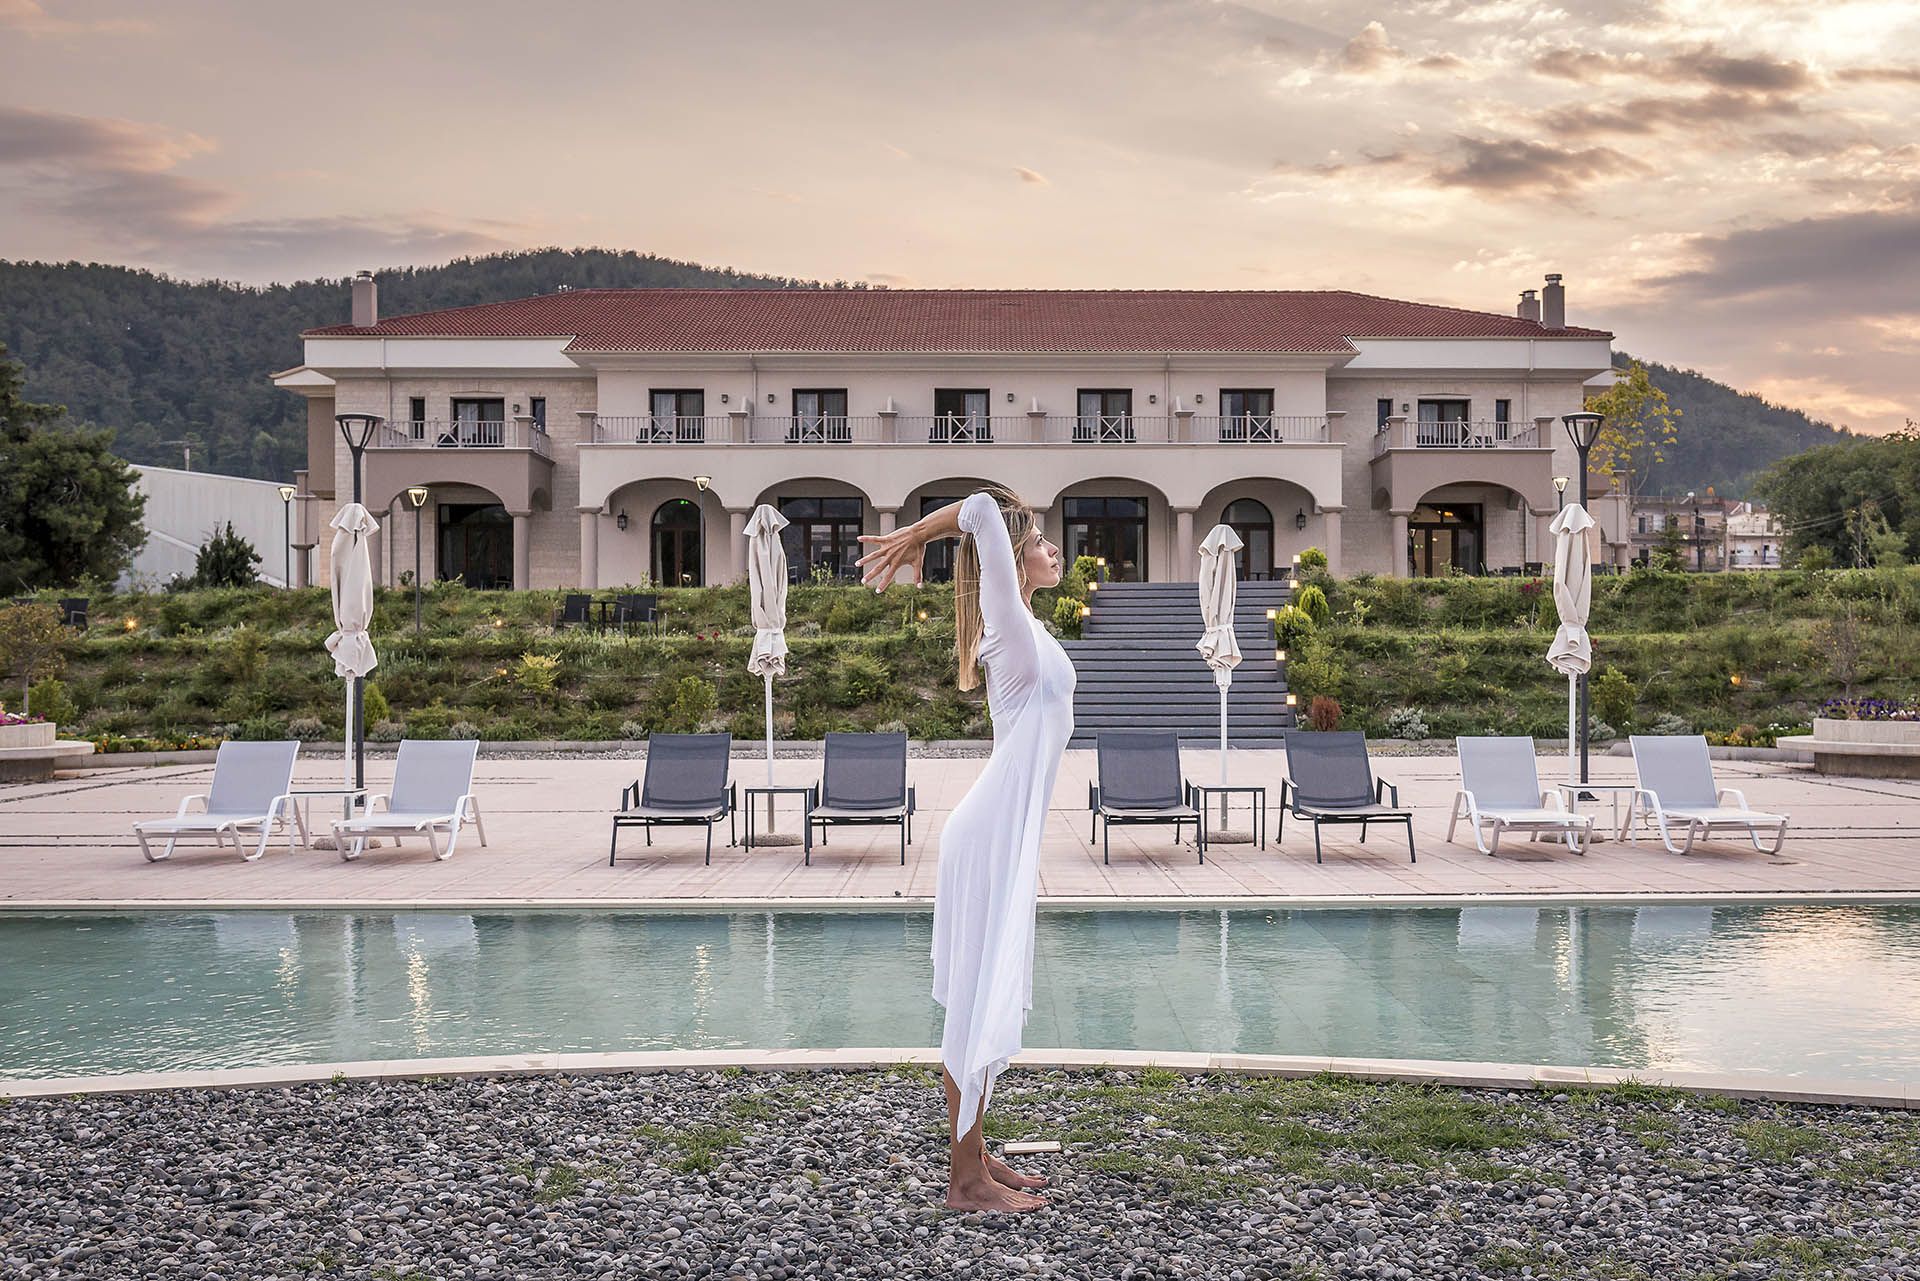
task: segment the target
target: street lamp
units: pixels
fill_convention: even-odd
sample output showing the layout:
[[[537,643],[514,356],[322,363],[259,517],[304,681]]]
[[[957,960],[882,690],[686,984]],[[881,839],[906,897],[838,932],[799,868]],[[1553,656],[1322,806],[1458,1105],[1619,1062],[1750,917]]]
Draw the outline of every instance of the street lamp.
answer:
[[[425,486],[411,486],[406,491],[406,496],[415,513],[415,548],[414,585],[415,627],[416,637],[420,634],[422,626],[421,546],[422,542],[422,513],[429,491]]]
[[[351,454],[354,503],[361,504],[363,491],[363,455],[375,431],[384,421],[380,415],[348,413],[335,415],[336,424]],[[353,683],[352,694],[355,737],[353,748],[355,763],[355,787],[365,789],[364,761],[365,757],[364,677],[355,677]]]
[[[295,486],[283,484],[278,487],[278,492],[283,502],[283,531],[284,557],[283,584],[287,589],[293,586],[291,576],[291,502],[296,492]]]
[[[1704,541],[1699,504],[1695,491],[1688,491],[1686,497],[1692,508],[1692,523],[1690,539],[1695,544],[1696,556],[1696,572],[1704,572]]]
[[[1578,497],[1581,508],[1585,510],[1589,501],[1589,453],[1597,439],[1604,415],[1591,411],[1579,411],[1561,416],[1567,433],[1578,454]],[[1580,764],[1580,782],[1584,785],[1589,782],[1589,673],[1583,672],[1578,675],[1578,728]]]
[[[1563,475],[1557,475],[1552,478],[1552,483],[1557,495],[1557,507],[1564,508],[1565,492],[1570,482],[1570,477]]]

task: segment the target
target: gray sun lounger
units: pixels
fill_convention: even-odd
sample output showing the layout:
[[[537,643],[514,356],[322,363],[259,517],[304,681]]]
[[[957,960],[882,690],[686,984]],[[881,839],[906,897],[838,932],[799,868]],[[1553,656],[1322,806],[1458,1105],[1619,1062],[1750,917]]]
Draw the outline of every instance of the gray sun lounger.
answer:
[[[252,742],[226,741],[217,748],[213,780],[208,792],[183,798],[173,818],[143,821],[132,826],[144,857],[151,863],[171,857],[180,836],[211,835],[219,846],[230,836],[236,852],[249,862],[263,856],[276,822],[286,830],[290,853],[295,847],[295,833],[304,845],[308,837],[290,791],[299,742]],[[259,841],[250,855],[241,844],[241,831],[259,828]],[[166,837],[165,849],[155,854],[149,838]],[[196,801],[204,807],[197,812],[190,809]]]
[[[1283,833],[1286,814],[1314,824],[1316,863],[1323,861],[1320,829],[1323,824],[1360,824],[1363,844],[1370,824],[1400,823],[1406,826],[1410,862],[1417,862],[1411,826],[1411,811],[1399,807],[1397,787],[1373,775],[1363,733],[1351,731],[1314,732],[1295,729],[1286,734],[1287,777],[1282,780],[1278,834]]]
[[[1503,834],[1509,831],[1559,835],[1574,853],[1584,855],[1591,839],[1593,817],[1570,812],[1560,792],[1540,788],[1534,740],[1529,736],[1459,736],[1456,741],[1462,785],[1453,802],[1446,839],[1453,843],[1458,821],[1468,819],[1477,849],[1488,855],[1496,855]]]
[[[478,744],[475,740],[404,740],[399,746],[391,792],[369,796],[367,812],[358,818],[331,822],[331,830],[343,860],[360,857],[370,836],[387,834],[397,839],[407,835],[421,835],[438,861],[453,856],[462,825],[472,823],[483,847],[487,842],[471,783]],[[443,831],[448,839],[443,849],[436,837]],[[381,811],[372,810],[375,801],[385,804]]]
[[[900,862],[904,867],[916,805],[915,789],[907,783],[907,735],[903,733],[829,733],[825,735],[822,779],[809,795],[804,823],[803,862],[809,865],[815,826],[819,827],[821,844],[826,844],[826,829],[832,825],[897,824],[900,828]]]
[[[1111,825],[1172,824],[1175,844],[1181,840],[1181,828],[1188,822],[1194,823],[1200,862],[1204,863],[1206,851],[1199,813],[1191,803],[1191,791],[1181,771],[1178,735],[1172,731],[1105,731],[1096,736],[1097,781],[1089,787],[1090,837],[1101,836],[1104,864],[1110,862],[1110,833]]]
[[[737,843],[735,824],[735,787],[728,779],[731,737],[729,733],[710,734],[650,734],[643,775],[623,789],[620,810],[613,816],[608,866],[614,866],[619,831],[624,827],[642,827],[649,847],[655,826],[702,826],[706,829],[705,862],[711,864],[712,826],[724,817],[729,823],[729,848]]]
[[[1696,840],[1708,838],[1716,830],[1745,830],[1756,851],[1775,855],[1783,848],[1789,815],[1750,810],[1742,790],[1717,787],[1707,743],[1703,736],[1634,736],[1630,738],[1638,782],[1622,830],[1629,841],[1635,840],[1634,817],[1655,825],[1666,848],[1675,854],[1689,854]],[[1671,828],[1685,826],[1685,843],[1676,846]],[[1759,835],[1763,829],[1773,832],[1772,847],[1763,846]]]

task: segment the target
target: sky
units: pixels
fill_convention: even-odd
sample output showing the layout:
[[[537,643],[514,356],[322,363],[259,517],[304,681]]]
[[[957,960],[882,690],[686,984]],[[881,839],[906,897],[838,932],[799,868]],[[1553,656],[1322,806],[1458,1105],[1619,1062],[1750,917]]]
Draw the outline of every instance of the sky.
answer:
[[[0,0],[0,258],[118,262],[192,279],[291,281],[543,245],[616,247],[769,274],[917,287],[1338,288],[1505,313],[1550,270],[1565,275],[1569,322],[1613,329],[1619,349],[1698,371],[1856,430],[1884,432],[1920,416],[1920,5],[1911,0],[1616,0],[1555,5],[1499,0],[1220,3],[1216,0],[755,0],[287,4],[258,0]]]

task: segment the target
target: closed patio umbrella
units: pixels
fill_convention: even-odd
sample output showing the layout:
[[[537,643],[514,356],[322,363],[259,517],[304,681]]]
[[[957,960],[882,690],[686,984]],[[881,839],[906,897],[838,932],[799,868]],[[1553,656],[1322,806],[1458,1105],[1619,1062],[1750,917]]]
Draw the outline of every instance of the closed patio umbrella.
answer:
[[[1199,601],[1204,629],[1196,647],[1214,674],[1219,693],[1220,786],[1227,785],[1227,701],[1233,670],[1242,658],[1233,626],[1237,591],[1236,556],[1244,544],[1231,527],[1218,523],[1206,536],[1199,548]],[[1226,823],[1227,797],[1221,796],[1223,829]],[[1232,840],[1235,836],[1223,833],[1224,839]]]
[[[1569,783],[1580,782],[1576,767],[1579,738],[1578,678],[1590,669],[1592,657],[1591,641],[1586,629],[1591,603],[1591,568],[1597,542],[1597,525],[1589,514],[1578,502],[1563,507],[1548,528],[1555,538],[1553,593],[1560,624],[1547,655],[1548,664],[1569,677]]]
[[[767,785],[773,787],[773,677],[785,674],[788,648],[784,635],[788,583],[787,558],[780,532],[790,523],[772,504],[759,504],[746,525],[751,616],[755,634],[747,665],[750,672],[763,676],[767,774]],[[755,836],[756,841],[787,844],[787,836]],[[768,795],[768,828],[773,824],[773,797]]]
[[[343,785],[350,787],[364,786],[364,727],[355,723],[362,706],[357,696],[363,678],[378,664],[368,632],[373,612],[373,570],[368,539],[379,528],[367,508],[357,502],[344,505],[329,524],[335,531],[331,546],[331,590],[336,629],[323,643],[334,660],[336,674],[348,681],[343,758]]]

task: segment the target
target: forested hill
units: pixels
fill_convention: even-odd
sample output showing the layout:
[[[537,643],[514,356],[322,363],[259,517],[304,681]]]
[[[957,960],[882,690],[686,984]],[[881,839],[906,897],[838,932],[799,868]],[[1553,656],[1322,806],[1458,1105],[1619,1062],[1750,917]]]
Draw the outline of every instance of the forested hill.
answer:
[[[1642,359],[1651,380],[1682,413],[1677,422],[1675,443],[1663,449],[1664,461],[1652,467],[1644,492],[1676,494],[1692,490],[1703,493],[1711,485],[1720,496],[1743,498],[1757,475],[1774,461],[1819,446],[1853,438],[1851,433],[1797,411],[1733,389],[1698,373]],[[1615,366],[1624,367],[1635,357],[1615,351]]]
[[[118,451],[133,462],[180,466],[182,448],[165,442],[192,439],[194,469],[279,480],[304,464],[304,403],[270,385],[267,375],[301,362],[300,330],[349,320],[349,282],[343,278],[257,288],[221,283],[188,283],[140,270],[97,264],[0,262],[0,340],[27,369],[26,398],[66,405],[74,419],[114,428]],[[558,287],[821,287],[819,283],[753,275],[629,252],[547,249],[460,260],[438,267],[378,269],[381,312],[387,316],[553,292]]]
[[[65,404],[76,419],[114,428],[119,451],[134,462],[179,466],[182,440],[192,440],[194,468],[282,480],[304,462],[303,402],[270,386],[266,375],[301,361],[300,330],[348,320],[349,284],[344,278],[256,288],[220,283],[187,283],[140,270],[96,264],[0,262],[0,339],[26,368],[28,399]],[[381,313],[391,315],[548,293],[559,287],[822,287],[822,283],[752,275],[629,252],[545,249],[459,260],[443,266],[379,269]],[[1647,361],[1653,380],[1683,412],[1677,442],[1654,472],[1649,488],[1672,493],[1714,485],[1721,494],[1739,496],[1748,480],[1773,460],[1844,437],[1836,428],[1690,372]]]

